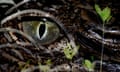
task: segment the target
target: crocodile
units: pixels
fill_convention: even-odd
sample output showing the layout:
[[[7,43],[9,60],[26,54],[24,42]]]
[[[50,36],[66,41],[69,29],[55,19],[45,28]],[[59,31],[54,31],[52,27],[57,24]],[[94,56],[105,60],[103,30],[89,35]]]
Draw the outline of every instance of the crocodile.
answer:
[[[85,72],[86,70],[85,68],[81,67],[78,65],[85,58],[89,58],[93,55],[97,61],[101,59],[101,55],[102,49],[104,49],[103,54],[102,60],[107,63],[103,63],[103,66],[105,66],[109,68],[105,71],[111,71],[115,72],[120,70],[119,68],[120,58],[120,37],[119,39],[120,33],[120,29],[119,24],[120,26],[119,18],[118,18],[120,14],[118,7],[119,7],[120,3],[116,4],[116,0],[112,3],[112,1],[105,1],[105,2],[101,0],[92,1],[86,0],[85,1],[79,0],[80,1],[74,0],[50,0],[52,1],[46,0],[14,0],[11,2],[0,2],[0,10],[1,8],[0,17],[1,24],[0,27],[0,52],[1,56],[0,58],[2,62],[0,62],[0,66],[1,70],[5,71],[7,70],[3,67],[8,67],[12,66],[15,67],[13,69],[16,70],[20,71],[19,67],[18,67],[21,63],[21,65],[25,65],[28,59],[29,61],[30,59],[30,64],[33,65],[37,65],[37,63],[42,61],[44,65],[46,60],[51,58],[53,62],[53,66],[57,66],[58,65],[63,64],[63,69],[65,64],[66,66],[65,71],[68,65],[68,72],[71,64],[73,71],[74,69],[74,65],[75,65],[80,69],[76,71],[80,71]],[[106,24],[104,26],[104,31],[103,29],[103,25],[101,20],[99,16],[95,11],[94,6],[95,3],[98,3],[101,7],[105,7],[105,5],[111,7],[112,11],[112,17],[110,21]],[[76,48],[76,45],[79,45],[80,47],[79,51],[73,59],[73,64],[71,61],[69,64],[69,60],[65,58],[63,52],[63,47],[64,49],[69,41],[72,46],[72,47]],[[7,64],[5,63],[11,62],[11,60],[13,65]],[[75,62],[79,62],[78,64],[74,64]],[[9,68],[11,72],[13,68]],[[49,72],[53,72],[54,68]],[[16,67],[13,66],[14,64],[17,65]],[[103,38],[103,34],[104,32],[104,36]],[[108,63],[113,63],[111,64]]]

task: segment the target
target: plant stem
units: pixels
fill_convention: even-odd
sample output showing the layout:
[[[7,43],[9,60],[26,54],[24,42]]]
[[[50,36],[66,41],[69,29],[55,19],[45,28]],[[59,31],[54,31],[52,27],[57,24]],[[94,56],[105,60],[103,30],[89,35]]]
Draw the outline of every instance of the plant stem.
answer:
[[[102,45],[101,54],[100,67],[100,72],[102,72],[102,66],[103,62],[104,50],[104,28],[105,22],[103,22],[102,27],[103,31],[102,29],[103,33],[102,31]]]

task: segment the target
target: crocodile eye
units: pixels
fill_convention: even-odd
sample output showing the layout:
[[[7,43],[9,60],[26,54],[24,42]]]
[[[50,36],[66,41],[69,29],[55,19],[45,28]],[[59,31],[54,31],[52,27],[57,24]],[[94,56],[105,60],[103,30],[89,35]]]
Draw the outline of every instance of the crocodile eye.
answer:
[[[23,26],[23,28],[24,32],[25,32],[30,35],[38,42],[42,44],[48,44],[54,41],[59,37],[60,31],[58,27],[55,22],[52,21],[47,18],[40,18],[40,20],[38,21],[26,21],[22,22]]]
[[[29,10],[24,10],[13,14],[7,17],[1,21],[1,25],[2,27],[7,26],[16,28],[23,31],[25,33],[32,37],[36,42],[41,44],[44,45],[49,44],[53,42],[60,36],[61,32],[60,26],[57,24],[60,24],[60,22],[56,20],[56,18],[45,12],[39,10],[31,9]],[[19,27],[20,26],[22,27]]]

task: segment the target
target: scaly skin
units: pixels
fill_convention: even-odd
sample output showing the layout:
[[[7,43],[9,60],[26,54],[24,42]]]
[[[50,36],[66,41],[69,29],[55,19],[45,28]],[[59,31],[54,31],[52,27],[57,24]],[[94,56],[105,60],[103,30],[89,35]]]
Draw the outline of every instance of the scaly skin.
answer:
[[[100,5],[104,7],[103,1],[101,1],[102,3],[95,1],[97,2],[92,2],[88,0],[83,1],[71,0],[51,0],[53,1],[45,0],[35,0],[38,2],[33,2],[35,1],[25,3],[21,1],[17,0],[15,0],[16,6],[12,6],[15,4],[7,4],[5,5],[9,5],[4,8],[0,2],[0,6],[1,12],[0,17],[1,22],[0,35],[0,53],[1,55],[0,60],[3,61],[3,65],[1,62],[0,68],[2,68],[6,64],[6,68],[12,65],[7,64],[6,63],[13,61],[13,65],[15,62],[16,67],[14,67],[14,69],[19,71],[20,70],[18,67],[18,63],[22,63],[23,66],[27,60],[30,59],[30,65],[37,65],[39,61],[40,62],[45,61],[50,58],[54,61],[53,66],[56,66],[61,64],[62,62],[63,66],[62,67],[67,64],[68,66],[71,65],[75,66],[73,64],[77,61],[81,62],[84,59],[81,57],[85,57],[94,56],[95,58],[100,60],[101,54],[102,45],[104,44],[104,53],[103,60],[112,63],[112,62],[119,63],[120,63],[120,37],[119,39],[120,33],[120,24],[118,17],[120,13],[119,12],[118,8],[114,8],[115,6],[113,2],[111,9],[112,8],[112,18],[108,24],[105,24],[105,29],[106,30],[102,31],[102,23],[99,17],[96,13],[94,9],[94,3],[100,3]],[[21,13],[23,10],[27,10],[28,9],[36,9],[44,12],[48,14],[52,17],[53,20],[57,22],[59,27],[62,34],[60,38],[50,44],[46,45],[41,45],[35,41],[33,37],[32,39],[31,36],[25,34],[22,26],[21,23],[22,20],[19,20],[19,16],[13,17],[7,20],[4,20],[9,16],[11,16],[17,13],[18,9]],[[72,63],[64,57],[63,51],[63,47],[65,47],[70,40],[71,40],[68,34],[72,35],[73,39],[74,39],[76,44],[81,46],[78,54],[73,59],[73,63]],[[111,67],[113,71],[117,71],[118,68],[119,70],[119,65],[104,63],[103,65],[109,68],[105,71],[111,71],[109,70],[110,68],[108,67]],[[22,14],[21,18],[25,16],[25,15],[42,16],[33,11],[33,13],[27,14]],[[103,31],[105,35],[104,41],[104,43],[102,35]],[[81,71],[85,72],[84,68],[83,67]],[[12,28],[10,29],[6,29],[7,27]],[[99,61],[98,63],[95,64],[99,64]],[[77,67],[78,65],[75,64]],[[58,24],[63,24],[61,25]]]

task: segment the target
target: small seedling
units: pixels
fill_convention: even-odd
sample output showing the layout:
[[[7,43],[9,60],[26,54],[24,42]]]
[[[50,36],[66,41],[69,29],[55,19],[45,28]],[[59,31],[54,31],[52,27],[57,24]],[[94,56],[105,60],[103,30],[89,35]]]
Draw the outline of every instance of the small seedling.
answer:
[[[39,63],[39,67],[42,72],[48,72],[50,70],[50,66],[52,63],[50,59],[48,59],[45,63],[47,64],[45,65],[41,65],[43,64]]]
[[[104,25],[109,22],[110,19],[112,18],[111,13],[111,9],[109,7],[105,7],[102,11],[99,5],[95,4],[95,9],[98,14],[102,20],[103,24],[102,25],[103,33],[102,34],[103,40],[102,41],[104,42],[104,28],[105,28]],[[100,72],[102,71],[102,61],[103,57],[102,59],[103,55],[104,49],[104,44],[103,42],[102,46],[101,55],[101,62],[100,69],[101,71]]]
[[[112,18],[111,13],[111,9],[109,7],[105,7],[102,11],[99,5],[95,4],[95,9],[96,11],[99,15],[103,22],[103,23],[107,22]]]
[[[51,59],[49,59],[46,61],[46,65],[51,65],[52,64]]]
[[[39,64],[39,67],[42,72],[48,72],[50,70],[50,66],[48,65],[43,65]]]
[[[76,54],[78,51],[79,47],[75,48],[71,48],[73,47],[69,44],[71,43],[67,43],[67,47],[65,49],[64,47],[64,51],[63,49],[65,55],[67,59],[72,60],[72,59]]]
[[[89,72],[94,71],[94,65],[91,61],[86,59],[86,61],[85,59],[83,65]]]

